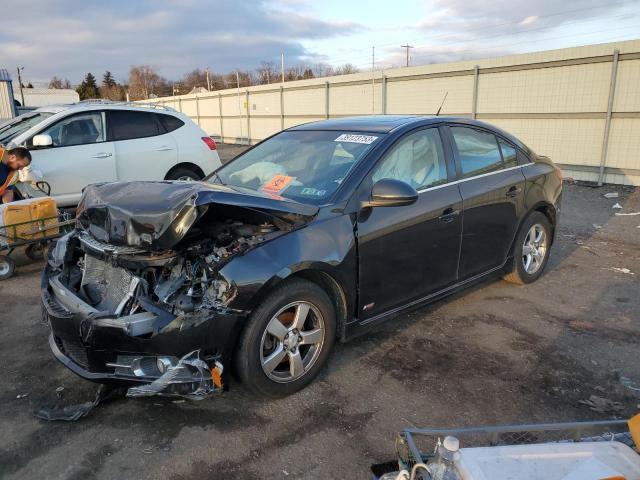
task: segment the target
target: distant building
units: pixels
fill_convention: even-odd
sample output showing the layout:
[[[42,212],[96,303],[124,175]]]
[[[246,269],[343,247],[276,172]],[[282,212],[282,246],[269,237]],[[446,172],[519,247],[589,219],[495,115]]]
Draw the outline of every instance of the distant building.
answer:
[[[209,93],[209,91],[205,88],[196,86],[188,93],[191,94],[200,94]]]
[[[16,114],[13,92],[12,91],[12,81],[7,69],[0,69],[0,123],[8,119],[13,118]]]
[[[14,97],[18,102],[19,106],[30,107],[39,107],[51,105],[72,103],[79,102],[79,95],[74,89],[58,89],[36,88],[23,88],[22,93],[24,96],[24,101],[25,105],[21,105],[21,95],[19,85],[13,85],[13,93]]]

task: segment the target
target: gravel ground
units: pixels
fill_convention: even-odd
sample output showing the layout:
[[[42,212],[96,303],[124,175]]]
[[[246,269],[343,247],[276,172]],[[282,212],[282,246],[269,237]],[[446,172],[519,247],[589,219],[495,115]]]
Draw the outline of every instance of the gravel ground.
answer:
[[[637,353],[640,336],[640,216],[615,216],[611,205],[619,201],[625,212],[640,211],[640,191],[621,187],[592,188],[566,184],[560,230],[545,275],[536,283],[523,288],[500,281],[488,282],[436,304],[399,317],[366,336],[336,347],[327,367],[308,389],[285,399],[264,401],[253,397],[236,383],[227,394],[199,402],[177,402],[159,398],[116,400],[100,407],[77,423],[47,423],[34,418],[33,412],[42,406],[64,405],[91,400],[97,386],[79,379],[54,360],[47,345],[48,330],[41,322],[38,301],[40,263],[30,263],[20,254],[16,276],[0,284],[4,307],[0,313],[0,386],[0,477],[12,479],[54,479],[353,478],[370,478],[369,465],[393,458],[393,438],[405,426],[456,427],[491,424],[611,418],[611,413],[597,413],[577,403],[594,395],[623,403],[625,416],[636,411],[639,400],[620,384],[621,375],[640,382],[640,366]],[[605,199],[602,193],[619,191],[620,199]],[[221,146],[221,157],[228,158],[231,149]],[[61,398],[57,398],[56,387],[64,387]]]

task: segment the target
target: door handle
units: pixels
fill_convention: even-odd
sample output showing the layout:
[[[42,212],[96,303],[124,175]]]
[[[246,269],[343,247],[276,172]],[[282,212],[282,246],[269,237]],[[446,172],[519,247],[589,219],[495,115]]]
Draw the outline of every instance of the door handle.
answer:
[[[520,187],[512,186],[506,193],[506,197],[508,198],[512,198],[517,197],[522,190]]]
[[[104,152],[102,152],[92,156],[92,158],[104,158],[111,157],[112,155],[112,153]]]
[[[164,145],[155,149],[155,151],[167,151],[174,150],[174,148],[170,146],[166,145]]]
[[[453,221],[460,213],[460,210],[455,210],[452,208],[448,208],[443,211],[442,215],[438,217],[441,222],[445,223],[449,223]]]

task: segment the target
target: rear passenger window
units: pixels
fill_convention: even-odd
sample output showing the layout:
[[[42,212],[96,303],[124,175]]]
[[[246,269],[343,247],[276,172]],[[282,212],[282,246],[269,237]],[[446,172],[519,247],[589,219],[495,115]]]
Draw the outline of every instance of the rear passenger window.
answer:
[[[502,157],[498,145],[496,137],[492,134],[471,128],[463,127],[451,127],[451,131],[458,151],[461,164],[462,173],[464,178],[474,176],[499,170],[503,168]]]
[[[170,115],[160,114],[155,114],[160,121],[166,132],[170,132],[175,130],[179,128],[184,125],[184,122],[180,119]]]
[[[517,166],[517,153],[515,148],[503,141],[499,140],[499,144],[501,149],[502,155],[504,162],[505,168],[508,168]]]
[[[128,111],[123,110],[121,111],[114,110],[109,112],[109,121],[114,141],[118,141],[139,138],[155,136],[161,134],[160,125],[156,118],[155,114],[150,112]]]

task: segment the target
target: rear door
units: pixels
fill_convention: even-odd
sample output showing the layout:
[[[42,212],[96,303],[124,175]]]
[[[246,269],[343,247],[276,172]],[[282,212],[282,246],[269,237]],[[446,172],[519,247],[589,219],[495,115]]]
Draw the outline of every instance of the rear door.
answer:
[[[110,130],[110,138],[114,140],[118,179],[123,181],[140,180],[163,180],[168,172],[177,162],[178,155],[176,143],[172,135],[167,134],[156,113],[133,110],[108,110],[108,115]]]
[[[91,111],[69,115],[38,133],[50,135],[54,144],[50,147],[36,149],[30,147],[32,158],[32,169],[42,172],[44,180],[51,184],[51,194],[61,206],[76,205],[80,198],[82,189],[90,183],[117,181],[114,153],[114,146],[112,142],[107,141],[105,111]],[[32,145],[31,139],[26,145]]]
[[[523,210],[525,179],[516,158],[516,149],[505,140],[497,136],[491,131],[469,126],[451,125],[449,129],[451,141],[460,180],[459,185],[463,201],[463,228],[459,272],[459,279],[463,280],[501,266],[507,259]]]
[[[359,213],[357,230],[359,255],[360,315],[365,320],[424,297],[450,286],[456,282],[462,224],[461,219],[462,200],[456,182],[448,183],[454,176],[453,168],[447,168],[447,151],[437,126],[411,132],[400,138],[377,164],[370,179],[364,182],[362,188],[370,189],[376,181],[385,178],[401,180],[413,186],[419,192],[419,198],[414,204],[406,206],[365,208]]]

